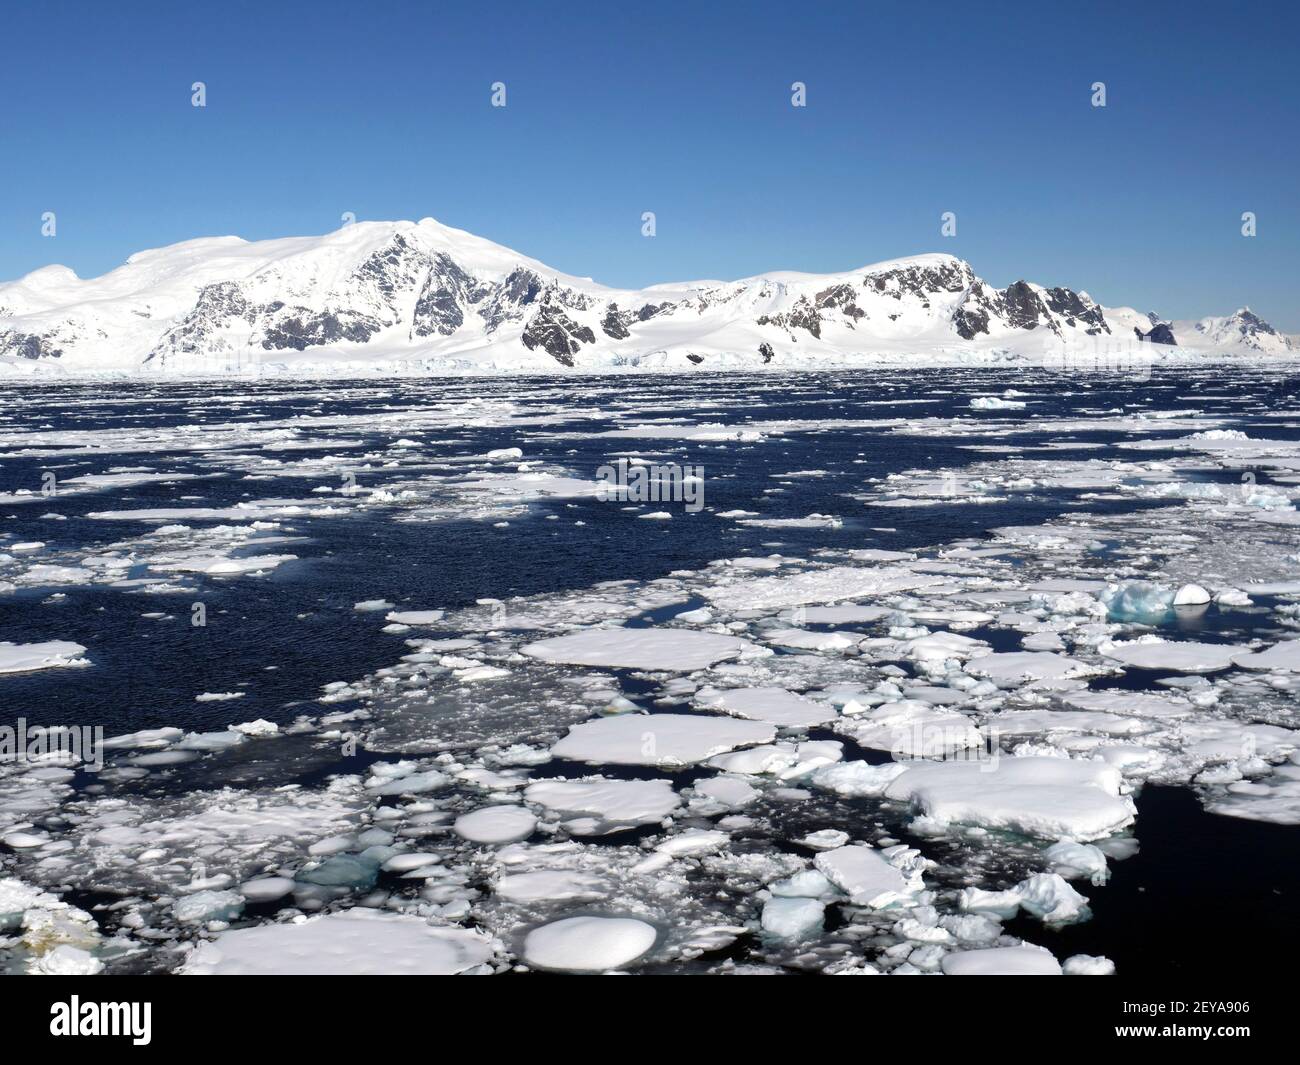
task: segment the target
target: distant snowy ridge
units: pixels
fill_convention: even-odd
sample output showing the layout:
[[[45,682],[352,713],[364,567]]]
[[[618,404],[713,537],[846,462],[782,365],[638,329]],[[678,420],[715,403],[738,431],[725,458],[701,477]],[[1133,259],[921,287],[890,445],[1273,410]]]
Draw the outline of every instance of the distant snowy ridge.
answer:
[[[84,281],[64,266],[49,266],[0,287],[0,375],[57,373],[165,375],[532,372],[836,367],[900,361],[1063,360],[1067,366],[1223,356],[1294,358],[1297,345],[1245,307],[1228,316],[1173,323],[1127,308],[1104,308],[1083,292],[1020,281],[996,290],[956,256],[927,253],[838,274],[771,273],[731,282],[694,282],[623,291],[559,272],[509,249],[427,218],[417,222],[359,222],[325,235],[250,242],[234,237],[198,239],[133,255],[118,270]]]

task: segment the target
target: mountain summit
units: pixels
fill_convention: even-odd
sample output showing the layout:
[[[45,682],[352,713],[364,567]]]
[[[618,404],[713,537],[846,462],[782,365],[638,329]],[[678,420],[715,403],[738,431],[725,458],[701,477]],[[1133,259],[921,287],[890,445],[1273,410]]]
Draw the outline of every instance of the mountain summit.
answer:
[[[1171,324],[1127,308],[1105,309],[1083,292],[1020,281],[998,290],[979,278],[968,263],[950,255],[928,254],[879,263],[841,274],[770,273],[731,282],[694,282],[623,291],[561,273],[507,248],[427,218],[417,222],[361,222],[322,236],[249,242],[235,237],[203,238],[139,253],[102,277],[82,281],[66,267],[49,266],[0,287],[0,370],[173,373],[406,371],[431,373],[596,371],[624,367],[665,369],[859,365],[880,359],[1042,358],[1073,350],[1103,356],[1142,347],[1160,353],[1286,356],[1293,343],[1244,307],[1229,317]]]

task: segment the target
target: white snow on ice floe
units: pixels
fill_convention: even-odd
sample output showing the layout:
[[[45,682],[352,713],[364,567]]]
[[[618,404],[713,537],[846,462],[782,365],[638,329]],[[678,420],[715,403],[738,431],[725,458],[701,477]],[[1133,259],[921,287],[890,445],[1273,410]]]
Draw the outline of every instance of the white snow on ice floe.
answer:
[[[965,824],[1053,839],[1093,840],[1111,835],[1134,821],[1136,810],[1131,799],[1121,794],[1121,772],[1103,762],[1044,757],[1002,757],[996,763],[967,761],[913,763],[885,789],[887,798],[909,801],[936,824]]]
[[[1028,945],[1009,947],[998,947],[952,953],[943,958],[942,968],[945,975],[1010,975],[1015,976],[1062,975],[1061,965],[1048,950]]]
[[[524,807],[509,805],[496,805],[483,808],[461,815],[454,824],[454,831],[463,838],[471,842],[493,845],[513,842],[527,838],[534,832],[537,826],[537,818]]]
[[[564,816],[563,826],[573,835],[599,835],[630,826],[660,822],[679,808],[681,801],[668,780],[623,780],[589,777],[578,780],[541,780],[529,785],[524,792],[525,800]]]
[[[758,688],[719,689],[705,688],[698,693],[697,700],[701,706],[719,710],[731,716],[773,724],[781,728],[807,728],[826,723],[838,716],[835,707],[828,703],[815,701],[780,688],[762,687]]]
[[[1210,644],[1190,641],[1180,642],[1153,640],[1149,642],[1118,643],[1101,649],[1106,656],[1131,667],[1151,670],[1198,674],[1217,672],[1230,668],[1236,659],[1249,653],[1249,648],[1231,644]]]
[[[1019,685],[1029,681],[1052,681],[1088,675],[1099,671],[1094,667],[1090,667],[1081,661],[1051,652],[1028,651],[996,653],[971,659],[966,666],[968,672],[975,676],[985,677],[997,684]]]
[[[1264,670],[1288,672],[1300,672],[1300,639],[1280,642],[1258,653],[1242,653],[1233,655],[1232,663],[1239,667],[1252,670]]]
[[[523,949],[523,961],[539,968],[572,972],[602,972],[622,968],[634,962],[652,948],[657,938],[657,931],[653,926],[637,919],[614,917],[578,916],[560,920],[532,930],[525,938]]]
[[[585,762],[673,767],[691,765],[737,748],[771,742],[776,730],[769,724],[723,717],[669,714],[640,715],[630,714],[603,718],[576,725],[551,750],[552,756]]]
[[[918,590],[940,583],[940,578],[899,567],[833,567],[785,576],[746,578],[730,583],[703,588],[700,593],[718,608],[732,610],[775,609],[808,605],[822,605],[894,592]]]
[[[743,654],[756,655],[771,653],[744,639],[712,633],[681,629],[641,628],[619,628],[615,629],[591,629],[526,644],[520,649],[524,654],[548,662],[599,667],[688,672],[706,668],[720,661],[737,658]]]
[[[859,844],[853,844],[818,853],[814,861],[816,868],[857,905],[879,908],[905,902],[923,886],[918,876],[907,877],[879,851],[872,847]]]
[[[453,975],[485,965],[494,955],[493,943],[478,932],[458,927],[435,927],[418,917],[358,908],[303,920],[229,930],[195,946],[179,970],[184,975]]]
[[[25,672],[62,667],[83,667],[91,664],[83,656],[87,650],[84,646],[70,641],[49,641],[41,643],[21,644],[0,641],[0,674]]]

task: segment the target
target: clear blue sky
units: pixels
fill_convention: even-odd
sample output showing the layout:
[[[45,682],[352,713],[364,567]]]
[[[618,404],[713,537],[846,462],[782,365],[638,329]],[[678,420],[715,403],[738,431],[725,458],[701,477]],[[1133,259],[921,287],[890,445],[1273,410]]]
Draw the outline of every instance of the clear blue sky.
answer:
[[[829,272],[918,251],[952,251],[997,285],[1021,278],[1085,288],[1096,298],[1178,317],[1227,312],[1245,303],[1284,329],[1300,331],[1300,84],[1296,4],[765,3],[482,2],[53,3],[5,5],[0,90],[0,278],[59,261],[88,277],[114,267],[133,251],[202,235],[237,234],[252,239],[333,230],[345,210],[362,219],[434,217],[516,248],[561,269],[620,286],[788,269]],[[508,107],[488,106],[492,82],[506,82]],[[957,212],[957,237],[939,236],[942,211]],[[807,83],[808,107],[790,107],[790,84]],[[207,83],[207,108],[190,107],[191,83]],[[1106,82],[1108,107],[1090,107],[1092,82]],[[640,236],[641,212],[657,213],[658,236]],[[1255,211],[1259,236],[1242,238],[1240,215]],[[57,237],[40,236],[42,212],[57,212]]]

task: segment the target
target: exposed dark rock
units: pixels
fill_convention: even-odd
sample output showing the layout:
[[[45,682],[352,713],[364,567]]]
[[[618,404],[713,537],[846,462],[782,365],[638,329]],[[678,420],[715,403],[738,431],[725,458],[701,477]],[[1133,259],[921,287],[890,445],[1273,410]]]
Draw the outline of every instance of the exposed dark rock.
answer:
[[[761,325],[774,325],[788,331],[803,328],[816,338],[821,339],[821,319],[811,301],[806,297],[800,297],[788,312],[772,316],[765,315],[758,318],[756,324]]]
[[[990,317],[988,311],[979,307],[974,308],[960,308],[954,313],[953,324],[959,336],[967,340],[973,339],[977,334],[988,334],[989,330]]]
[[[763,360],[764,364],[769,363],[774,357],[774,351],[771,344],[767,342],[764,342],[759,345],[758,352]]]
[[[1044,317],[1045,305],[1030,285],[1023,280],[1014,283],[1003,290],[1001,303],[1003,312],[1001,316],[1010,325],[1016,328],[1028,330],[1036,328]]]
[[[1077,293],[1070,289],[1058,287],[1046,290],[1046,304],[1051,311],[1064,318],[1067,325],[1074,327],[1080,322],[1085,323],[1087,334],[1092,335],[1110,332],[1101,307],[1090,301],[1086,301]]]
[[[1157,324],[1150,330],[1145,333],[1137,326],[1134,330],[1138,339],[1157,344],[1176,346],[1177,342],[1170,324],[1161,322]]]
[[[63,354],[62,349],[55,347],[51,337],[11,330],[0,334],[0,355],[14,356],[27,359],[58,358]]]
[[[485,322],[489,334],[508,321],[521,319],[524,314],[523,309],[538,300],[545,286],[540,277],[532,271],[519,266],[504,279],[484,302],[478,312]]]
[[[307,348],[342,342],[365,343],[382,329],[381,323],[366,315],[344,310],[319,312],[300,307],[289,307],[277,301],[265,308],[261,345],[266,350],[303,350]]]
[[[574,366],[573,356],[579,352],[582,343],[595,343],[595,333],[588,327],[578,325],[558,307],[545,306],[536,313],[521,336],[524,346],[531,351],[539,347],[565,366]]]
[[[900,299],[905,295],[917,296],[928,302],[928,295],[937,292],[961,292],[974,281],[974,276],[968,264],[952,258],[933,265],[914,265],[865,275],[862,284],[864,288],[873,288],[878,292]]]
[[[853,286],[845,283],[825,289],[816,294],[815,300],[817,309],[837,308],[854,321],[867,317],[866,312],[856,305],[856,292]]]
[[[429,265],[429,257],[412,245],[402,234],[397,233],[384,246],[373,253],[356,268],[330,302],[345,305],[357,305],[352,301],[359,296],[361,305],[375,309],[383,326],[395,325],[410,293],[417,289]]]
[[[251,305],[237,282],[226,281],[207,285],[201,288],[193,309],[178,323],[165,333],[144,361],[165,363],[168,357],[178,354],[207,354],[226,350],[227,346],[220,334],[236,322],[253,324],[259,309]]]
[[[624,321],[623,316],[616,304],[611,302],[607,307],[601,323],[602,331],[612,339],[620,340],[628,338],[631,334]]]
[[[412,337],[428,336],[434,333],[445,336],[451,335],[464,324],[466,308],[482,300],[490,291],[489,287],[478,283],[445,253],[439,253],[432,262],[414,309],[411,332]]]
[[[660,304],[646,304],[641,307],[636,316],[637,320],[643,322],[673,307],[673,303],[665,302]]]

